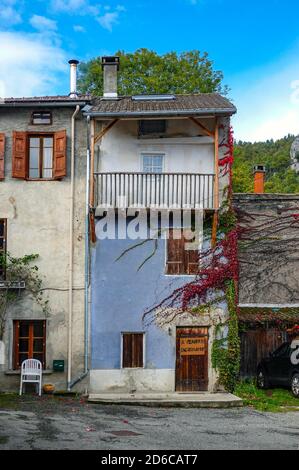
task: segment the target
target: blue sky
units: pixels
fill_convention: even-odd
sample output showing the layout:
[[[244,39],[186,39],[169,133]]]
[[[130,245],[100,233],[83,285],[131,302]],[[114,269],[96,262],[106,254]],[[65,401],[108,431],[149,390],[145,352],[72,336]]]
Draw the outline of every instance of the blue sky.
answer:
[[[195,49],[208,52],[216,68],[224,71],[224,83],[231,88],[230,97],[238,107],[239,113],[234,120],[235,136],[244,140],[261,140],[267,138],[278,138],[288,133],[299,133],[299,19],[299,2],[294,0],[252,0],[248,2],[233,0],[115,0],[100,1],[81,0],[0,0],[0,96],[22,96],[46,94],[68,93],[68,58],[85,60],[98,55],[113,53],[118,49],[133,51],[138,48],[145,47],[164,53],[170,50],[181,51]]]

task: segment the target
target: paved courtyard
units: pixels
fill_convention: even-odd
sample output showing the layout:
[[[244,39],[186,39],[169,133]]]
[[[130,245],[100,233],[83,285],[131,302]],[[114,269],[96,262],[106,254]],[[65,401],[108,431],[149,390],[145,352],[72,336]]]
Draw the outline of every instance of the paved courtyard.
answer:
[[[43,397],[39,398],[23,396],[21,400],[17,398],[0,401],[0,449],[60,449],[131,450],[135,449],[148,450],[184,450],[221,449],[299,449],[299,412],[281,413],[263,413],[247,408],[225,409],[196,409],[154,408],[131,406],[89,404],[83,399]]]

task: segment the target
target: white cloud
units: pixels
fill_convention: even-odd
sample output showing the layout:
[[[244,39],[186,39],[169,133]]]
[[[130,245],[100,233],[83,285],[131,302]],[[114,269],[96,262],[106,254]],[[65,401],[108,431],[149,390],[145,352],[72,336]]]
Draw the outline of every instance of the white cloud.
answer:
[[[54,11],[59,12],[66,12],[73,13],[81,10],[85,8],[88,4],[87,0],[52,0],[51,2],[51,6]]]
[[[17,10],[15,6],[16,2],[15,0],[0,0],[0,24],[3,26],[13,26],[22,22],[22,19],[20,14]]]
[[[30,20],[30,24],[37,30],[46,32],[49,31],[53,31],[57,30],[57,25],[56,21],[50,19],[43,16],[35,15],[33,15]]]
[[[115,12],[108,12],[106,13],[102,16],[97,17],[97,20],[101,26],[111,32],[113,28],[114,25],[118,23],[119,16],[119,12],[117,11]]]
[[[1,46],[0,51],[0,85],[1,93],[6,97],[12,96],[16,97],[23,96],[45,95],[55,93],[55,88],[59,86],[58,76],[67,70],[65,54],[60,47],[41,34],[31,34],[8,32],[0,32],[0,42]]]
[[[238,109],[238,114],[234,119],[235,135],[236,139],[252,141],[256,141],[268,139],[277,139],[289,134],[299,134],[299,101],[294,98],[298,92],[298,86],[295,81],[299,79],[299,65],[298,61],[299,43],[295,48],[275,63],[235,76],[233,79],[228,81],[232,90],[231,94]],[[291,87],[296,85],[296,89]]]
[[[83,26],[79,25],[74,25],[73,28],[75,32],[79,32],[82,33],[86,32],[85,28]]]
[[[100,5],[92,5],[89,0],[52,0],[50,5],[52,10],[56,13],[60,13],[64,12],[73,15],[78,15],[82,16],[87,15],[92,15],[96,16],[100,13],[101,7]]]
[[[103,5],[97,4],[93,4],[88,0],[51,0],[51,6],[53,13],[60,13],[64,12],[73,15],[88,16],[92,16],[103,28],[111,32],[113,28],[113,26],[119,22],[119,15],[127,9],[124,6],[119,4],[113,8],[108,4]],[[79,31],[79,30],[74,27],[75,31]]]

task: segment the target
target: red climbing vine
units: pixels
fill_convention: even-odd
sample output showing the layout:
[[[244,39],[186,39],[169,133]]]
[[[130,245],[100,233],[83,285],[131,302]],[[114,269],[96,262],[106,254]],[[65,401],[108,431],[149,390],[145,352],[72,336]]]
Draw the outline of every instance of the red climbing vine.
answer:
[[[155,321],[157,314],[159,317],[159,324],[171,322],[174,318],[182,313],[187,312],[195,314],[194,308],[200,305],[217,303],[224,293],[228,282],[233,281],[236,288],[238,279],[238,241],[240,229],[236,224],[236,220],[232,204],[232,181],[233,149],[234,141],[232,128],[228,128],[228,135],[225,135],[225,130],[222,125],[223,137],[219,145],[219,149],[224,148],[224,153],[218,162],[221,169],[221,176],[229,175],[229,179],[227,191],[227,200],[220,212],[217,242],[214,247],[210,247],[202,251],[199,255],[199,263],[200,269],[194,280],[175,290],[167,297],[157,304],[149,308],[144,314],[144,320],[150,323]]]

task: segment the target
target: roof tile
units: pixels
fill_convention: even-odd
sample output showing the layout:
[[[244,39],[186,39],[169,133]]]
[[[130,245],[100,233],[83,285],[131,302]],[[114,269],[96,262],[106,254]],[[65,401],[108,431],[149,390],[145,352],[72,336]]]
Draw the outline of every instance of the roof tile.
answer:
[[[96,113],[106,115],[114,114],[133,115],[145,113],[146,114],[157,114],[161,113],[165,114],[186,113],[187,115],[198,114],[205,112],[214,112],[230,114],[234,114],[236,110],[235,106],[227,99],[217,93],[204,93],[195,95],[176,95],[174,99],[164,100],[133,100],[130,96],[113,99],[93,98],[91,106],[90,113]]]

